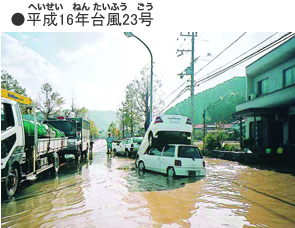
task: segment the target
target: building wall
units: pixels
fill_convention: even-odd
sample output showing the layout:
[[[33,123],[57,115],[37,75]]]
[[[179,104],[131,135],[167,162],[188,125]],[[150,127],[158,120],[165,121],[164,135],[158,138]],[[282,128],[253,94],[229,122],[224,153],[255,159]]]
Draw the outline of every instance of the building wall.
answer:
[[[251,75],[247,75],[247,100],[249,100],[249,96],[254,93],[255,94],[259,93],[258,92],[257,88],[258,90],[257,82],[258,82],[264,79],[268,78],[268,86],[269,84],[268,91],[269,93],[280,89],[283,88],[283,74],[284,70],[291,67],[295,65],[295,58],[293,58],[293,59],[282,64],[254,78],[251,77]]]

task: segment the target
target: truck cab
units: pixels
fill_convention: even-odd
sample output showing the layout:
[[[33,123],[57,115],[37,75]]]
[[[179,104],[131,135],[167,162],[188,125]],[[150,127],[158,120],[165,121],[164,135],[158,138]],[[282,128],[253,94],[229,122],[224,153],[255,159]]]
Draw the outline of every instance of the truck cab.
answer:
[[[67,146],[68,142],[68,138],[64,137],[38,137],[38,125],[36,115],[35,107],[31,99],[7,90],[1,88],[1,191],[5,199],[6,198],[11,198],[17,191],[19,183],[24,180],[35,180],[38,174],[48,170],[55,175],[57,174],[59,167],[59,155]],[[33,129],[29,130],[29,126],[24,124],[21,110],[26,110],[30,112],[33,111],[34,121],[30,122]],[[28,131],[25,131],[25,126],[27,126]],[[21,109],[20,108],[19,103],[23,105]]]
[[[83,118],[70,118],[59,117],[55,118],[51,118],[48,120],[43,122],[50,125],[64,132],[65,134],[68,138],[68,144],[67,148],[62,154],[62,158],[64,159],[65,154],[72,154],[74,155],[77,162],[79,161],[80,156],[84,156],[87,157],[89,152],[90,146],[90,125],[89,121]]]

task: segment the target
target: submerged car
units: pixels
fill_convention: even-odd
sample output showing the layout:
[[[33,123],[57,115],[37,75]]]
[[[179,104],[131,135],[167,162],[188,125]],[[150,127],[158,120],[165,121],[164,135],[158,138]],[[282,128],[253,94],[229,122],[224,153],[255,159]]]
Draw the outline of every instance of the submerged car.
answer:
[[[192,131],[192,125],[191,121],[188,117],[179,115],[158,115],[150,125],[145,135],[138,152],[138,156],[144,154],[149,149],[170,144],[190,144],[191,137]]]
[[[124,154],[124,155],[129,157],[134,156],[134,158],[138,151],[138,150],[143,139],[143,137],[134,137],[130,138],[127,138],[122,141],[121,142],[114,145],[113,147],[113,151],[115,155],[120,154]]]
[[[139,156],[136,162],[139,170],[149,170],[167,174],[169,176],[206,176],[205,162],[201,153],[197,146],[190,145],[176,144],[170,144],[165,146],[161,150],[158,148],[153,148],[143,154]]]

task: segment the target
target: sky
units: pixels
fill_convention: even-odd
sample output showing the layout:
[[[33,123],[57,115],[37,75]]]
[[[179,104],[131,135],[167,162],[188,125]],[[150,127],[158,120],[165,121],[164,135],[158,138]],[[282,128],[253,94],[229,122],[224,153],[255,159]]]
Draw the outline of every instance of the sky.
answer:
[[[73,97],[78,108],[85,107],[90,110],[117,110],[124,98],[124,94],[127,84],[133,80],[140,77],[140,71],[145,65],[150,66],[151,60],[150,55],[146,47],[134,37],[126,37],[123,32],[103,32],[99,33],[91,32],[36,32],[32,33],[22,32],[15,32],[11,33],[1,33],[1,70],[5,70],[10,74],[24,87],[31,98],[36,99],[42,85],[48,82],[67,100],[63,108],[70,108]],[[162,81],[163,98],[165,102],[164,108],[173,100],[184,86],[171,95],[173,91],[185,82],[191,78],[186,75],[182,80],[178,75],[190,65],[191,57],[191,52],[186,52],[182,54],[176,50],[185,49],[191,49],[191,38],[183,36],[177,31],[162,31],[150,32],[146,30],[133,33],[145,42],[152,52],[154,65],[154,75]],[[203,68],[194,78],[197,80],[240,55],[275,33],[276,32],[247,32],[235,43],[221,54],[219,54],[244,33],[242,32],[198,32],[195,41],[195,58],[199,57],[195,64],[195,72]],[[212,87],[235,76],[245,76],[245,67],[257,59],[252,59],[217,77],[195,88],[195,94]],[[282,36],[285,32],[278,32],[272,38],[242,57],[249,54]],[[189,97],[190,93],[186,91],[173,105]],[[216,57],[208,66],[204,66]]]

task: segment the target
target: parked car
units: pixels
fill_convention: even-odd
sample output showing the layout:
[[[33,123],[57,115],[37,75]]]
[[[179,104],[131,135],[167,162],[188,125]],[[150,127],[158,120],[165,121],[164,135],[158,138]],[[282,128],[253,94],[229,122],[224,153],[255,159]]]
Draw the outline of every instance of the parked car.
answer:
[[[157,148],[153,148],[148,151],[142,155],[140,155],[136,162],[139,170],[149,170],[167,174],[169,176],[206,176],[205,162],[201,153],[198,147],[190,145],[176,144],[170,144],[163,147],[161,151]]]
[[[147,130],[138,152],[138,156],[142,155],[148,150],[162,145],[162,146],[170,144],[190,144],[191,137],[192,131],[192,125],[191,120],[187,117],[179,115],[161,115],[156,117]]]
[[[118,143],[113,146],[113,151],[115,155],[119,154],[123,154],[129,157],[133,156],[134,158],[137,153],[141,143],[143,139],[143,137],[133,137],[131,138],[127,138],[122,141],[123,142]]]

